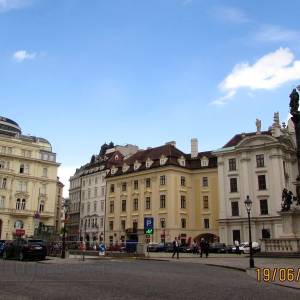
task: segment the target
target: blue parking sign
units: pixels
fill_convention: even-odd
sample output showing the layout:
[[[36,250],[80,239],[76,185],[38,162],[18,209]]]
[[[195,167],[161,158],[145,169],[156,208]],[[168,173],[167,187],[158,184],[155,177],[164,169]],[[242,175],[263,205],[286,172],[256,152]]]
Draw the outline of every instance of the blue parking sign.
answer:
[[[154,218],[152,217],[145,217],[144,220],[144,233],[146,234],[151,235],[153,234],[154,222]]]

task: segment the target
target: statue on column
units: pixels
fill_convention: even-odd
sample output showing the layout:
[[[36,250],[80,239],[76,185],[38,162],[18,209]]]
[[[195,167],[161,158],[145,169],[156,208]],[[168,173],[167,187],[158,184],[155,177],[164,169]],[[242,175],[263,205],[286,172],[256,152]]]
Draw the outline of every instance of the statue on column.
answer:
[[[298,112],[299,104],[299,95],[297,91],[295,90],[297,89],[293,89],[292,93],[290,95],[290,113],[292,114]]]

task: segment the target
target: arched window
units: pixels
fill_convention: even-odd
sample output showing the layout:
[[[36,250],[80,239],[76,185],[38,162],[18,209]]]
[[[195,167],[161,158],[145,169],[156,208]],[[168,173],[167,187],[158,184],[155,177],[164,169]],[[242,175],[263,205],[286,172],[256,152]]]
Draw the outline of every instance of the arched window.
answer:
[[[16,201],[16,209],[19,210],[21,209],[21,199],[18,198]]]

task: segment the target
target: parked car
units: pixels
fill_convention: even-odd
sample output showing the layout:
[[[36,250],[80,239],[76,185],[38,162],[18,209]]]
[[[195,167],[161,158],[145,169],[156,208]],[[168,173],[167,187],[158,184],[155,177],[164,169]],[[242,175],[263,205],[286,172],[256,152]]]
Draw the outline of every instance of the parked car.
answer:
[[[165,251],[165,247],[164,244],[158,243],[149,243],[148,248],[147,246],[147,251],[152,252],[161,252]]]
[[[229,249],[228,248],[224,243],[213,243],[209,244],[209,252],[214,253],[227,253]]]
[[[32,258],[45,259],[47,254],[47,249],[44,241],[40,240],[28,239],[17,239],[15,240],[14,240],[10,243],[6,243],[3,252],[3,259],[8,259],[10,258],[22,260],[29,258]]]
[[[165,245],[165,252],[173,252],[173,243],[171,242],[167,242]]]
[[[179,252],[184,253],[192,253],[192,247],[191,247],[188,245],[180,245],[179,248]]]
[[[246,254],[250,253],[250,249],[249,242],[242,242],[241,244],[240,242],[239,249],[240,253],[244,253]],[[252,242],[252,248],[254,253],[260,251],[260,245],[256,242]],[[236,249],[236,248],[234,245],[232,248],[232,252],[235,253]]]

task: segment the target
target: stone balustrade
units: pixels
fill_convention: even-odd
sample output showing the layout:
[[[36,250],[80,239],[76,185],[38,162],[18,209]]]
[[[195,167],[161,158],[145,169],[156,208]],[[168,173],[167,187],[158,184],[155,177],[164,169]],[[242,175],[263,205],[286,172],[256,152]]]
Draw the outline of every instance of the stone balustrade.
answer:
[[[263,239],[261,242],[261,248],[262,252],[273,253],[295,253],[300,252],[300,238],[281,238],[279,239]]]

